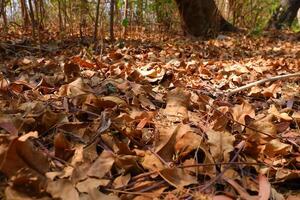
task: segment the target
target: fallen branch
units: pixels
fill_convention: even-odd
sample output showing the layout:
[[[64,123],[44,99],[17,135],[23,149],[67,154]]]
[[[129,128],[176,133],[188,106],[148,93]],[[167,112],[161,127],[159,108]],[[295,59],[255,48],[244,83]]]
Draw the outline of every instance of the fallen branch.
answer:
[[[300,72],[298,72],[296,73],[290,74],[280,75],[273,77],[264,79],[250,83],[241,87],[235,89],[229,90],[227,94],[229,95],[227,96],[230,96],[241,91],[246,90],[252,87],[263,84],[263,83],[275,81],[285,79],[294,77],[298,77],[299,76],[300,78]]]

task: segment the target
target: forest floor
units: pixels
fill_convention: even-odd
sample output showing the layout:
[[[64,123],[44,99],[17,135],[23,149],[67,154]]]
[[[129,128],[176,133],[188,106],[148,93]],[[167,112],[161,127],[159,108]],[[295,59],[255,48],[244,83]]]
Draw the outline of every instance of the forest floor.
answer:
[[[205,40],[188,39],[178,36],[165,36],[157,39],[127,40],[110,43],[105,42],[95,50],[90,46],[81,44],[74,39],[48,42],[42,45],[33,45],[32,41],[14,37],[0,41],[0,199],[45,199],[59,198],[63,200],[96,199],[106,200],[125,199],[143,200],[152,199],[205,199],[226,200],[230,199],[263,200],[300,199],[300,92],[300,38],[295,34],[284,32],[269,32],[259,36],[248,36],[236,34],[220,35],[215,39]],[[260,80],[264,80],[247,88],[240,87]]]

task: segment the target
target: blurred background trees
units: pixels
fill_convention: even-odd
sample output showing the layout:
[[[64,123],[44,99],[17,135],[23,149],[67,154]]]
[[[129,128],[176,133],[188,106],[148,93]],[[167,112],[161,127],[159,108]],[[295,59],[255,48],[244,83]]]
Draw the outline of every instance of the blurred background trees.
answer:
[[[68,36],[76,36],[82,39],[88,36],[93,38],[96,41],[102,38],[110,39],[127,37],[132,38],[138,37],[142,34],[169,33],[180,33],[183,29],[192,30],[186,27],[187,21],[200,16],[192,26],[202,25],[202,28],[206,26],[213,30],[207,19],[208,13],[199,9],[188,10],[183,7],[184,3],[192,1],[180,0],[72,0],[0,0],[0,25],[2,34],[7,33],[11,30],[17,30],[39,41],[54,33],[62,39]],[[194,5],[204,5],[200,3],[208,2],[213,6],[210,8],[216,10],[215,16],[220,16],[219,19],[228,22],[236,27],[248,29],[253,32],[258,32],[266,28],[277,28],[290,27],[294,30],[298,30],[299,26],[294,21],[300,6],[300,0],[217,0],[213,1],[193,0]],[[195,34],[190,31],[192,35],[204,35],[208,32]]]

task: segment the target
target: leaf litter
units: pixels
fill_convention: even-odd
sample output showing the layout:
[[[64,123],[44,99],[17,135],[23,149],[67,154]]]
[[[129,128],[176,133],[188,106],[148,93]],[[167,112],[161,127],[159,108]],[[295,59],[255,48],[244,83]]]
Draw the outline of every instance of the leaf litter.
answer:
[[[43,56],[36,54],[15,59],[9,56],[1,63],[0,82],[0,161],[1,195],[8,199],[113,199],[239,199],[292,199],[299,195],[295,189],[300,178],[299,102],[299,78],[295,77],[265,82],[229,95],[230,91],[255,81],[286,74],[297,72],[300,64],[299,55],[300,43],[294,38],[282,39],[280,35],[269,34],[261,38],[237,35],[228,36],[226,40],[212,39],[208,41],[193,41],[180,37],[170,38],[163,43],[157,42],[152,45],[141,42],[137,46],[128,41],[122,49],[116,44],[110,44],[105,47],[103,56],[84,47],[64,49],[57,55],[49,53]]]

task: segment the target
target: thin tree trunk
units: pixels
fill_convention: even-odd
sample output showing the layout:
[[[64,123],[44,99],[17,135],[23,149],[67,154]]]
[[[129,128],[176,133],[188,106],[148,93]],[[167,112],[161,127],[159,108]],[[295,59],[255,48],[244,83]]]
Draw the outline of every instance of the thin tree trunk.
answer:
[[[21,12],[22,17],[23,21],[23,25],[24,29],[28,30],[27,29],[29,25],[29,20],[28,11],[25,0],[20,0]]]
[[[298,25],[300,26],[300,9],[299,7],[297,14]]]
[[[64,17],[63,18],[63,28],[66,29],[67,23],[67,21],[70,21],[70,17],[68,15],[67,8],[67,4],[66,0],[61,1],[63,2],[62,9]],[[70,0],[69,3],[71,5],[72,5]],[[70,14],[72,13],[71,11]]]
[[[115,0],[111,0],[110,5],[110,40],[113,41],[114,41],[114,10]]]
[[[87,6],[88,6],[87,3],[88,3],[87,0],[81,0],[80,11],[80,32],[81,42],[85,41],[84,40],[84,34],[86,26],[87,26],[86,17],[88,11]]]
[[[40,10],[39,13],[40,11],[40,25],[43,30],[45,25],[44,22],[45,24],[46,11],[44,5],[44,0],[40,0],[39,2],[40,2],[39,6]]]
[[[58,11],[59,25],[59,29],[61,33],[63,30],[63,26],[62,22],[63,24],[62,20],[61,7],[61,0],[57,0],[58,6]]]
[[[1,9],[0,15],[2,15],[3,22],[3,26],[5,32],[6,31],[8,27],[7,17],[6,14],[6,8],[5,10],[6,5],[5,0],[1,0],[1,4],[0,7],[1,5],[0,9]]]
[[[40,54],[41,52],[41,15],[40,4],[42,0],[34,0],[35,6],[36,15],[36,19],[35,22],[38,34],[38,39],[40,50]]]
[[[29,13],[31,19],[32,31],[32,36],[34,40],[35,38],[35,30],[36,24],[35,20],[33,7],[32,2],[31,0],[28,0],[29,8],[30,12]]]
[[[137,19],[138,23],[139,24],[143,22],[143,0],[138,0],[137,5],[137,13],[138,21]]]
[[[79,28],[81,41],[83,41],[83,30],[84,16],[82,15],[84,15],[83,11],[84,13],[83,8],[84,5],[83,0],[81,0],[80,3],[80,27]]]
[[[99,16],[100,2],[102,0],[97,0],[96,12],[96,16],[94,30],[94,40],[95,44],[97,40],[98,27],[99,21]]]
[[[72,1],[68,1],[69,13],[69,19],[68,21],[69,25],[69,29],[71,33],[72,36],[73,34],[73,16],[72,12],[73,10],[73,6]],[[66,2],[65,4],[65,8],[67,8]],[[67,9],[64,10],[66,11],[65,14],[67,14]],[[66,22],[65,25],[66,27]]]
[[[123,21],[122,26],[123,24],[123,28],[122,32],[123,38],[125,38],[127,33],[128,19],[128,0],[125,0],[124,10]]]

